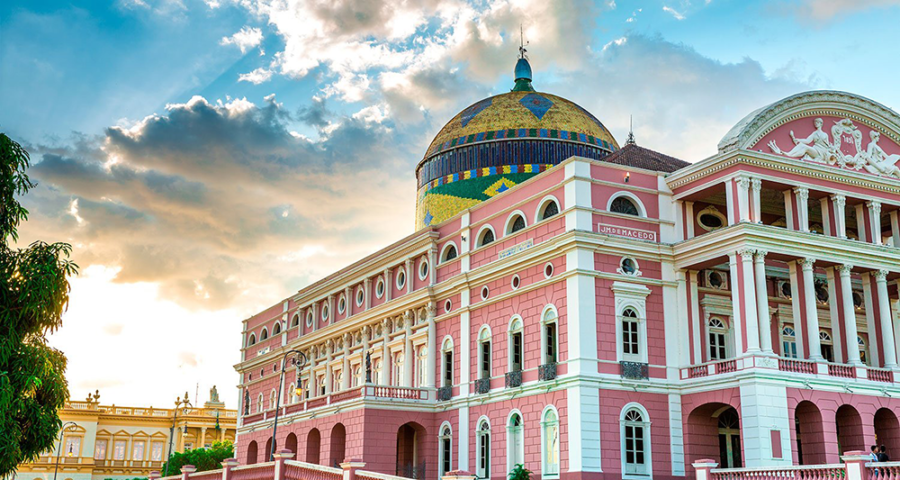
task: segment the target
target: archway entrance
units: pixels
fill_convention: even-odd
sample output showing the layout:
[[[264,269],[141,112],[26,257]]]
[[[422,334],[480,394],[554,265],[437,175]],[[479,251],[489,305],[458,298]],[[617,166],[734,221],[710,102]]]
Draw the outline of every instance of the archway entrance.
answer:
[[[826,464],[826,450],[824,438],[824,426],[821,413],[817,406],[809,401],[801,401],[795,409],[795,430],[797,457],[800,465],[817,465]]]
[[[843,455],[845,452],[853,450],[867,451],[865,446],[861,416],[855,408],[849,405],[842,405],[836,412],[835,416],[839,454]]]
[[[720,462],[720,468],[738,468],[742,467],[742,457],[740,423],[739,417],[737,411],[733,408],[729,408],[719,414],[718,419],[719,452]]]
[[[273,447],[272,444],[273,440],[270,436],[266,443],[266,448],[263,454],[263,462],[266,462],[274,460],[271,456],[273,451]],[[276,441],[275,451],[277,451],[277,443]]]
[[[346,430],[342,423],[338,423],[333,428],[331,433],[330,448],[331,462],[332,466],[339,467],[340,463],[344,462],[345,458]]]
[[[285,448],[295,454],[293,459],[298,460],[297,449],[297,441],[298,443],[297,437],[294,433],[290,433],[287,437],[285,443]]]
[[[398,429],[397,438],[396,475],[411,478],[421,479],[425,478],[425,473],[424,450],[421,444],[427,436],[424,427],[414,422],[410,422],[403,425]]]
[[[896,414],[891,410],[887,408],[881,408],[876,413],[874,417],[874,425],[877,443],[880,445],[885,445],[888,454],[900,459],[900,423]],[[896,461],[893,457],[891,461]]]
[[[320,450],[321,436],[319,430],[314,427],[309,433],[307,437],[306,448],[306,463],[319,464],[320,462]]]
[[[248,465],[257,463],[258,459],[258,445],[256,441],[251,441],[248,445],[247,455],[246,459],[246,463]]]

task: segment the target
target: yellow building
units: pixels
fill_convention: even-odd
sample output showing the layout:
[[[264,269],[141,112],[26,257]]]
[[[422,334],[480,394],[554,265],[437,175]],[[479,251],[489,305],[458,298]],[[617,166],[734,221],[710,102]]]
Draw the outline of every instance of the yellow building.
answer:
[[[18,480],[52,480],[57,462],[57,452],[60,447],[57,480],[96,480],[147,477],[151,471],[160,470],[168,456],[170,432],[174,426],[174,438],[171,446],[173,453],[209,446],[216,441],[235,439],[237,411],[224,408],[214,387],[210,392],[210,400],[200,408],[182,403],[179,408],[129,407],[99,404],[99,391],[82,401],[68,401],[60,413],[64,431],[51,452],[46,452],[34,462],[19,465],[17,476]]]

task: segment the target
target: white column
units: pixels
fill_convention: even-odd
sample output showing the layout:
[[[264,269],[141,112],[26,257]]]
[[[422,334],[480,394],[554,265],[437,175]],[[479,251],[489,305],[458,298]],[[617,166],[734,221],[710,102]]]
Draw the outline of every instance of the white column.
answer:
[[[744,278],[738,274],[738,265],[741,260],[736,252],[729,255],[730,277],[735,283],[731,289],[732,311],[732,324],[731,328],[733,335],[735,357],[743,355],[743,339],[744,335],[743,328],[744,316],[742,311],[740,298],[743,293],[742,289],[736,287]],[[757,319],[754,315],[754,323]]]
[[[855,213],[857,225],[857,232],[859,241],[868,242],[871,238],[869,229],[867,229],[865,223],[865,219],[867,214],[867,210],[865,204],[860,203],[855,206]]]
[[[895,349],[894,334],[890,306],[890,299],[888,293],[886,277],[889,271],[884,270],[877,270],[874,274],[876,279],[876,283],[879,306],[879,315],[881,327],[881,338],[884,354],[884,364],[886,368],[897,368],[897,359]]]
[[[352,296],[352,291],[350,287],[346,287],[344,290],[344,309],[345,307],[344,316],[345,319],[350,317],[354,303]]]
[[[846,221],[846,197],[842,194],[835,194],[830,197],[834,208],[834,213],[836,230],[835,235],[839,238],[847,238]]]
[[[726,209],[728,225],[732,225],[738,223],[738,214],[735,207],[735,196],[733,188],[733,180],[729,179],[724,182],[726,198]]]
[[[429,254],[429,273],[428,277],[429,281],[429,285],[433,285],[437,283],[436,279],[438,258],[438,253],[437,246],[436,244],[431,247]]]
[[[684,202],[685,212],[686,229],[687,235],[687,239],[693,238],[695,236],[694,227],[694,211],[693,206],[694,202],[686,201]]]
[[[763,223],[761,212],[761,181],[758,177],[751,179],[751,200],[753,214],[751,220],[755,223]]]
[[[415,316],[414,312],[410,310],[406,312],[405,330],[404,335],[405,339],[404,350],[404,359],[403,372],[404,376],[403,381],[403,386],[409,387],[413,387],[414,366],[416,362],[416,356],[413,348],[411,324]]]
[[[788,262],[791,290],[791,298],[792,316],[794,324],[795,334],[798,356],[798,358],[806,358],[803,339],[806,329],[802,319],[802,311],[804,308],[804,297],[799,288],[800,282],[800,278],[802,274],[799,270],[799,262],[793,261]]]
[[[436,345],[436,333],[435,312],[435,307],[433,303],[429,303],[427,309],[427,340],[426,351],[427,355],[426,364],[426,386],[432,389],[436,387],[436,363],[439,352]]]
[[[866,318],[867,332],[877,332],[876,326],[878,321],[875,310],[874,305],[872,282],[872,275],[868,271],[861,274],[863,290],[864,306]],[[869,360],[872,366],[877,366],[881,364],[878,348],[869,348]],[[873,345],[875,340],[874,335],[870,335],[869,342],[870,346]]]
[[[460,292],[460,342],[459,352],[460,357],[458,362],[460,371],[460,396],[465,396],[469,395],[471,378],[471,348],[473,340],[471,337],[471,323],[470,314],[467,308],[470,303],[470,292],[467,288]]]
[[[796,196],[798,216],[798,220],[797,229],[808,233],[809,229],[808,204],[809,192],[807,187],[797,187],[793,190]]]
[[[306,390],[309,392],[309,397],[313,397],[318,395],[317,377],[315,372],[317,355],[320,347],[312,346],[309,350],[309,366],[307,384]]]
[[[366,358],[369,353],[370,326],[365,326],[361,328],[362,344],[362,349],[361,353],[362,355],[360,373],[358,384],[363,386],[366,382],[366,371],[367,367],[366,362]],[[372,378],[373,383],[377,382],[377,379]],[[371,362],[371,357],[369,357],[369,358]],[[370,364],[369,368],[371,368]]]
[[[472,432],[469,425],[469,408],[467,404],[463,404],[459,409],[458,425],[456,438],[458,443],[457,453],[458,451],[457,469],[464,471],[469,471],[469,439]]]
[[[690,332],[690,319],[688,313],[688,301],[687,272],[684,270],[675,270],[676,286],[676,296],[675,305],[677,305],[677,316],[678,322],[676,328],[680,335],[679,342],[681,346],[680,351],[680,355],[678,364],[682,366],[690,364],[690,354],[693,346],[689,341],[688,332]]]
[[[891,227],[891,237],[893,241],[893,247],[900,247],[900,215],[898,215],[898,210],[892,210],[889,214],[890,221]]]
[[[332,389],[333,383],[333,372],[332,365],[334,345],[333,341],[329,340],[326,345],[327,353],[326,362],[325,391],[326,395],[331,393],[334,390]]]
[[[871,228],[871,242],[877,245],[882,245],[881,222],[881,202],[873,200],[866,203],[868,209]]]
[[[823,228],[823,234],[827,236],[835,236],[834,228],[832,228],[831,223],[831,213],[829,207],[830,202],[830,198],[824,196],[819,199],[819,203],[821,215],[821,224]]]
[[[756,285],[756,291],[757,309],[760,337],[760,345],[763,352],[769,354],[773,353],[772,345],[771,320],[769,309],[768,295],[766,285],[765,256],[768,253],[762,250],[757,250],[754,259],[754,265]]]
[[[798,261],[802,269],[802,273],[804,286],[803,291],[804,304],[806,313],[806,326],[810,351],[809,356],[810,359],[819,361],[823,360],[819,337],[819,324],[815,291],[814,265],[815,259],[809,258],[805,258]]]
[[[783,193],[785,205],[785,213],[786,225],[787,229],[792,230],[798,229],[797,225],[797,221],[794,215],[793,210],[794,199],[793,198],[793,190],[784,190]]]
[[[754,268],[753,259],[755,251],[747,249],[738,252],[741,257],[742,267],[742,278],[745,310],[743,318],[746,319],[747,343],[747,353],[760,351],[760,337],[759,324],[757,310],[757,304],[756,284],[754,278]]]
[[[350,366],[350,346],[352,335],[346,332],[343,337],[343,356],[342,367],[341,384],[340,386],[341,390],[346,390],[350,388],[350,382],[352,373]]]
[[[735,179],[738,189],[738,197],[739,221],[743,222],[747,222],[751,221],[750,214],[750,201],[749,197],[750,179],[746,177],[738,177]]]
[[[383,273],[384,277],[385,286],[384,297],[386,303],[392,299],[392,292],[393,286],[392,277],[392,273],[390,269],[385,269]]]
[[[392,360],[390,356],[390,350],[389,346],[390,336],[390,320],[385,318],[382,322],[382,338],[383,342],[382,347],[382,369],[380,381],[380,385],[390,385],[390,374],[392,367]]]
[[[698,276],[698,271],[690,270],[688,273],[688,286],[690,290],[691,313],[691,317],[690,321],[693,334],[694,362],[696,364],[703,363],[705,358],[702,348],[702,339],[703,332],[701,329],[699,303]]]
[[[405,269],[406,283],[405,285],[407,294],[411,293],[413,288],[414,283],[414,279],[413,275],[414,271],[413,267],[415,262],[411,259],[407,259],[405,263]],[[414,273],[418,276],[418,272]]]
[[[846,335],[846,342],[848,350],[845,357],[847,362],[852,365],[863,365],[860,358],[859,349],[857,346],[857,338],[858,334],[857,330],[855,309],[853,303],[851,277],[852,265],[845,264],[834,267],[839,275],[842,294],[842,310]]]
[[[365,296],[363,308],[367,311],[370,307],[371,283],[371,278],[366,278],[364,282],[364,296]]]

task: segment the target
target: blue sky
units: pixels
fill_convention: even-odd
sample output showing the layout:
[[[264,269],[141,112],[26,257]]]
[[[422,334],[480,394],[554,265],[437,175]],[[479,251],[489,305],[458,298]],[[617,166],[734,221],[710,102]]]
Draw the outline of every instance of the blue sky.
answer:
[[[0,6],[0,129],[27,146],[35,163],[31,173],[41,186],[24,200],[33,213],[21,236],[71,242],[84,273],[74,280],[72,306],[53,342],[69,354],[73,397],[98,387],[118,404],[160,404],[196,385],[234,385],[241,319],[341,267],[409,234],[413,226],[414,168],[434,134],[458,111],[483,97],[510,89],[521,24],[525,30],[537,89],[564,96],[589,109],[621,140],[633,115],[637,143],[693,162],[712,154],[720,137],[748,112],[788,95],[813,88],[853,91],[889,106],[899,105],[896,26],[900,18],[900,2],[891,0],[625,1],[397,0],[316,2],[304,0],[128,0],[69,2],[12,0]],[[138,362],[119,362],[155,343],[166,346],[161,355],[143,354]],[[237,394],[228,386],[219,390],[232,406]],[[102,342],[103,349],[84,349],[86,339]]]

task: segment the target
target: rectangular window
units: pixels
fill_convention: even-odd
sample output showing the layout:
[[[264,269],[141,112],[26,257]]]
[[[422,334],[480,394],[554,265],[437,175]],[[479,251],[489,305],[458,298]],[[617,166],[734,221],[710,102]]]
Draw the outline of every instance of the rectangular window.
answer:
[[[481,378],[489,378],[491,374],[491,361],[490,342],[486,341],[481,343]]]
[[[547,323],[545,327],[546,344],[545,361],[547,363],[557,363],[556,346],[556,323]]]
[[[709,335],[709,340],[710,360],[722,360],[726,358],[725,339],[725,335],[721,333],[715,333],[711,332]]]
[[[444,373],[443,386],[451,386],[453,382],[453,359],[451,350],[444,353]]]
[[[821,344],[821,354],[824,359],[828,362],[833,363],[834,361],[834,354],[833,345]]]
[[[628,355],[640,355],[639,346],[638,322],[627,320],[622,322],[623,342],[623,354]]]
[[[139,461],[143,460],[144,454],[144,447],[145,443],[142,441],[134,441],[133,444],[133,451],[132,460]]]
[[[522,371],[522,332],[517,332],[512,334],[512,371]]]
[[[98,460],[104,460],[106,457],[107,444],[107,440],[97,440],[95,446],[95,451],[94,458]]]
[[[80,447],[81,437],[71,436],[66,437],[65,445],[65,449],[63,453],[64,456],[73,457],[80,457]]]
[[[797,347],[796,343],[793,339],[787,340],[787,339],[783,341],[783,348],[784,356],[788,358],[797,358],[798,356],[797,351]]]
[[[114,455],[113,460],[124,460],[125,458],[126,441],[122,440],[117,440],[114,444]]]
[[[163,447],[163,442],[153,442],[152,446],[151,457],[151,461],[162,461]]]
[[[452,470],[451,465],[452,454],[451,449],[451,442],[450,438],[444,438],[441,440],[442,444],[442,476],[445,475]]]

